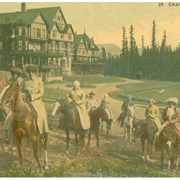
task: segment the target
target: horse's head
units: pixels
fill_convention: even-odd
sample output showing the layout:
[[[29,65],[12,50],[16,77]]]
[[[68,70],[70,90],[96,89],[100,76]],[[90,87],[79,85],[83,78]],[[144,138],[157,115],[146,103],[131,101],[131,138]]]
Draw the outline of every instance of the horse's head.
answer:
[[[12,83],[8,86],[10,87],[7,89],[2,97],[1,101],[1,105],[3,106],[8,103],[12,101],[14,99],[15,93],[16,95],[19,90],[19,84],[17,83]]]
[[[142,135],[143,131],[143,122],[139,120],[140,121],[136,121],[136,124],[134,126],[134,134],[136,137],[140,137]]]

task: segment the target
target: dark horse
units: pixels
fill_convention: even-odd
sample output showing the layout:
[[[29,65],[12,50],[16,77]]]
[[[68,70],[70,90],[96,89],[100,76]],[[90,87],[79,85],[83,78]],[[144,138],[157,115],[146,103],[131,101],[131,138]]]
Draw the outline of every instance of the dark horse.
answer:
[[[91,135],[93,131],[94,132],[96,137],[96,147],[99,147],[99,136],[100,126],[100,122],[101,124],[103,120],[108,120],[105,118],[108,118],[104,112],[101,107],[96,108],[95,110],[91,110],[90,113],[89,111],[91,123],[88,135],[88,146],[90,146]]]
[[[161,169],[164,170],[164,161],[167,154],[168,161],[168,163],[167,170],[168,170],[172,169],[178,171],[178,162],[179,146],[180,144],[179,139],[175,131],[175,129],[174,125],[170,124],[171,125],[168,125],[156,139],[155,144],[156,151],[160,151],[161,153]]]
[[[69,153],[69,146],[70,138],[69,136],[70,130],[73,130],[75,134],[75,140],[76,150],[76,154],[79,154],[80,152],[80,145],[83,149],[85,144],[84,137],[85,139],[85,133],[86,131],[82,128],[81,123],[80,117],[78,111],[76,107],[73,103],[70,103],[65,100],[64,100],[61,105],[57,110],[60,110],[61,114],[62,112],[64,116],[63,121],[63,125],[65,130],[66,136],[66,153]],[[54,108],[56,108],[55,106]]]
[[[39,155],[38,140],[39,134],[35,119],[32,114],[33,114],[31,109],[28,104],[24,101],[21,93],[19,90],[19,85],[16,83],[12,83],[3,96],[1,101],[2,105],[3,106],[7,101],[12,100],[12,114],[13,118],[12,123],[12,130],[17,144],[20,162],[21,166],[22,164],[22,140],[24,136],[28,137],[31,141],[32,143],[34,156],[36,160],[39,167],[41,167],[40,164]],[[47,136],[43,137],[44,143],[44,153],[45,169],[49,168],[48,167],[47,152]]]
[[[81,146],[84,146],[84,142],[85,132],[82,128],[78,111],[76,107],[71,103],[69,103],[64,100],[59,107],[55,107],[58,105],[55,103],[52,113],[53,115],[54,116],[60,112],[64,115],[62,119],[61,118],[60,123],[61,129],[63,125],[64,130],[65,128],[66,137],[66,141],[67,143],[66,148],[66,152],[68,152],[69,148],[69,132],[70,130],[74,130],[75,136],[76,151],[78,154],[79,150],[79,143],[81,143]],[[96,146],[99,147],[99,136],[100,122],[100,118],[104,116],[104,112],[101,111],[101,108],[97,108],[97,109],[91,111],[90,114],[90,127],[88,135],[88,146],[90,146],[91,135],[93,131],[94,133],[95,131],[96,139]]]
[[[157,130],[152,120],[143,120],[136,122],[135,127],[134,134],[136,137],[140,137],[141,141],[142,149],[142,155],[143,153],[142,159],[147,158],[147,160],[149,160],[151,155],[152,155],[153,145],[154,145],[155,135],[157,131]],[[146,144],[147,141],[147,146]]]

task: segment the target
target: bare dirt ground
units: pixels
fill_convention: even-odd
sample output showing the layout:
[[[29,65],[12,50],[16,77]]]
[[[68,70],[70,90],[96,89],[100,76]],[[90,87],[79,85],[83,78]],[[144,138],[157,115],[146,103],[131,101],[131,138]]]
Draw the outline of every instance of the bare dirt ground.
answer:
[[[123,129],[116,124],[115,122],[117,118],[120,113],[120,109],[122,102],[111,98],[111,107],[113,112],[114,120],[112,127],[111,134],[107,135],[104,127],[104,132],[101,132],[100,137],[100,147],[96,149],[96,141],[94,136],[92,136],[91,147],[82,152],[81,156],[75,156],[74,139],[73,133],[71,134],[70,149],[70,154],[66,154],[65,151],[66,140],[64,131],[58,129],[58,122],[50,122],[50,127],[51,131],[50,132],[49,145],[48,156],[50,168],[56,167],[59,168],[70,162],[75,161],[89,161],[90,159],[105,158],[111,158],[113,157],[127,161],[136,160],[142,162],[141,155],[141,147],[139,139],[134,143],[130,143],[123,139]],[[16,150],[8,149],[10,150],[5,150],[3,146],[3,142],[1,140],[0,149],[0,170],[7,169],[13,167],[19,167],[18,155]],[[96,94],[96,96],[99,101],[100,102],[104,94],[110,92],[118,90],[115,86],[121,84],[136,83],[140,83],[141,81],[128,80],[124,82],[116,83],[98,84],[93,90]],[[31,146],[27,148],[24,148],[24,167],[31,167],[35,169],[37,168],[35,161],[33,157]],[[143,119],[145,110],[142,106],[136,105],[136,115],[138,119]],[[57,88],[58,86],[62,89],[67,90],[71,89],[64,84],[54,85],[46,85],[46,87],[50,86],[52,88]],[[159,168],[159,155],[157,158],[152,162],[148,162],[151,166]],[[84,174],[74,174],[68,176],[93,176],[87,173],[89,172],[84,172]],[[86,89],[85,87],[84,91],[88,94],[93,89]],[[86,143],[87,141],[87,135],[86,137]]]

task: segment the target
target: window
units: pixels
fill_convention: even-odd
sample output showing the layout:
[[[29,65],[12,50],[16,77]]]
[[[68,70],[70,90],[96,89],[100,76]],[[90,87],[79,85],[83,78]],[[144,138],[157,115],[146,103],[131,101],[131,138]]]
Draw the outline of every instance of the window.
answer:
[[[0,42],[0,50],[3,50],[3,42]]]
[[[33,26],[32,32],[32,36],[35,37],[35,28]]]
[[[71,40],[72,39],[72,35],[70,34],[68,34],[68,39]]]
[[[59,36],[62,38],[60,39],[64,39],[64,35]]]
[[[43,29],[42,32],[42,37],[45,38],[45,29]]]
[[[22,36],[25,36],[26,34],[26,28],[24,26],[22,29]]]
[[[53,31],[52,33],[52,37],[55,38],[57,38],[57,31]]]
[[[56,50],[57,52],[59,48],[58,44],[60,43],[56,42]]]
[[[55,50],[55,47],[56,45],[55,41],[52,41],[52,49]]]
[[[36,35],[37,38],[41,38],[41,29],[39,28],[37,28]]]
[[[19,27],[19,36],[22,36],[22,27]]]
[[[60,21],[62,20],[61,16],[57,16],[57,20]]]
[[[19,50],[22,50],[22,41],[19,41]]]
[[[28,41],[25,41],[25,50],[28,50]]]

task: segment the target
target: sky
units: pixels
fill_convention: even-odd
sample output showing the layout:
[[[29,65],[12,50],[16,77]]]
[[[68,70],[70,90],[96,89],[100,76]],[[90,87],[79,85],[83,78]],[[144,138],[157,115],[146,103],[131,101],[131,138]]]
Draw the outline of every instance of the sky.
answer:
[[[129,29],[132,24],[134,28],[134,36],[137,44],[140,49],[141,47],[142,35],[144,36],[144,40],[145,46],[151,45],[152,29],[152,23],[154,19],[156,22],[156,39],[157,43],[161,44],[163,33],[166,29],[167,40],[167,44],[169,44],[173,47],[175,47],[179,44],[180,40],[180,3],[176,2],[169,3],[167,2],[163,2],[163,5],[156,2],[43,2],[39,3],[35,2],[26,2],[27,9],[34,8],[49,7],[60,6],[68,24],[72,24],[74,31],[80,34],[85,31],[89,36],[94,38],[96,44],[110,43],[115,44],[121,47],[122,41],[122,26],[125,25],[127,38],[129,38]],[[21,2],[0,2],[0,13],[12,12],[21,11]]]

